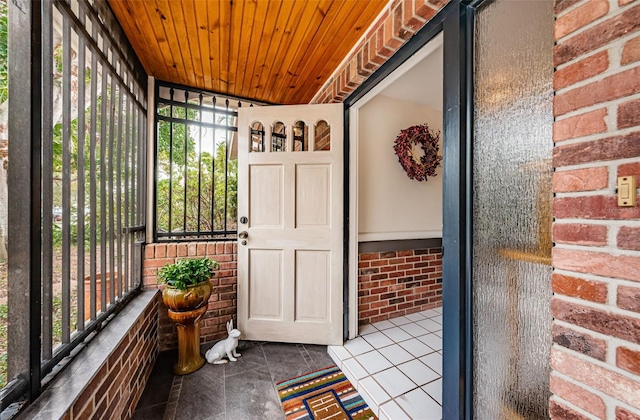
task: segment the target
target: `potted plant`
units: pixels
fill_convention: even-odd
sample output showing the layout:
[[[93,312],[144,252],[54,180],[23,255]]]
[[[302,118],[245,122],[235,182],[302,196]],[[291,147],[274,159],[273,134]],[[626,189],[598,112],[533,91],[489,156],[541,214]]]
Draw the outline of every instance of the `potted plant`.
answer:
[[[171,264],[167,264],[158,271],[157,278],[160,283],[167,284],[162,293],[163,300],[166,306],[173,311],[182,312],[194,310],[206,304],[211,294],[212,289],[209,280],[214,275],[214,271],[219,266],[217,262],[208,258],[207,257],[192,259],[181,259]]]

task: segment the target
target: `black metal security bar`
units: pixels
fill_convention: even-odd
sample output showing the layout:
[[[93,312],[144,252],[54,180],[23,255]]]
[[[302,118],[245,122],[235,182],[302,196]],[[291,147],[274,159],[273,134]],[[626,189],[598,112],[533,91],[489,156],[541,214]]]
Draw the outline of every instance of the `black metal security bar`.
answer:
[[[250,131],[251,137],[251,145],[252,151],[257,152],[264,152],[265,148],[265,131],[263,128],[262,124],[258,122],[259,123],[254,123],[251,127]]]
[[[32,401],[69,357],[139,290],[145,220],[144,201],[146,194],[146,75],[112,14],[105,0],[58,0],[46,1],[16,0],[9,3],[10,29],[10,61],[16,64],[10,69],[9,128],[9,227],[9,283],[8,376],[11,381],[0,393],[0,409],[4,409],[28,390],[27,397]],[[24,70],[30,68],[31,74],[25,77]]]
[[[156,164],[155,181],[155,241],[206,240],[235,240],[237,223],[237,109],[243,106],[252,106],[257,103],[246,99],[230,97],[202,90],[156,80],[155,91],[155,160]]]

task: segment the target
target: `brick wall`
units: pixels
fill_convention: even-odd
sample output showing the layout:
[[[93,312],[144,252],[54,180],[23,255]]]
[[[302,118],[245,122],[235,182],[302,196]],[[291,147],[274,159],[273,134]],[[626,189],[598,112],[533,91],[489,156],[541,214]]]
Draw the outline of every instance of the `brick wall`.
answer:
[[[208,303],[208,309],[201,323],[201,343],[218,340],[227,337],[226,324],[230,319],[234,319],[234,325],[237,325],[237,242],[191,242],[185,243],[150,244],[145,246],[145,255],[143,263],[143,286],[146,290],[165,287],[157,284],[156,273],[159,268],[180,258],[208,257],[218,262],[220,266],[211,282],[213,287],[211,296]],[[159,334],[159,346],[161,351],[177,347],[177,337],[175,324],[168,317],[165,305],[160,301],[158,336]]]
[[[321,103],[342,102],[376,70],[385,62],[429,20],[443,7],[447,4],[449,0],[396,0],[391,2],[376,22],[374,22],[363,38],[359,42],[351,54],[313,98],[311,103]]]
[[[330,150],[331,129],[327,122],[323,120],[320,120],[315,127],[315,150]]]
[[[157,317],[160,300],[159,294],[148,307],[143,315],[139,317],[124,338],[111,353],[107,360],[77,399],[70,411],[70,419],[105,418],[131,418],[153,368],[158,352]]]
[[[17,416],[18,419],[50,418],[61,419],[126,419],[131,418],[153,368],[158,354],[158,309],[160,298],[159,293],[145,292],[135,297],[116,317],[109,321],[101,332],[93,337],[82,351],[57,375],[36,400]]]
[[[554,76],[554,165],[553,188],[555,192],[553,238],[556,245],[553,252],[554,273],[551,280],[554,293],[552,304],[553,335],[550,414],[553,419],[580,418],[640,419],[640,207],[617,207],[616,180],[618,176],[635,175],[640,179],[640,2],[627,0],[557,0],[556,5],[554,63],[556,70]]]
[[[321,151],[330,150],[330,135],[331,129],[327,122],[323,120],[319,120],[315,125],[311,127],[314,131],[314,150]],[[310,126],[303,126],[304,133],[303,137],[305,142],[299,141],[294,141],[293,146],[293,151],[309,150],[309,145],[308,143]]]
[[[358,281],[358,301],[359,325],[367,324],[432,308],[442,304],[442,248],[423,249],[365,253],[359,254],[358,261],[359,272]]]

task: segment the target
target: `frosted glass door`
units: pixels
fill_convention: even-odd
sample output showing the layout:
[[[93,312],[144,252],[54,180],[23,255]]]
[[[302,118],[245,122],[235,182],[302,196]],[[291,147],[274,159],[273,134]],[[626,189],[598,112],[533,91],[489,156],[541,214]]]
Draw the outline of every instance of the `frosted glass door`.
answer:
[[[484,2],[476,13],[474,70],[475,98],[473,165],[473,257],[474,411],[476,419],[548,419],[550,326],[551,222],[552,90],[553,0],[521,1],[497,0]]]

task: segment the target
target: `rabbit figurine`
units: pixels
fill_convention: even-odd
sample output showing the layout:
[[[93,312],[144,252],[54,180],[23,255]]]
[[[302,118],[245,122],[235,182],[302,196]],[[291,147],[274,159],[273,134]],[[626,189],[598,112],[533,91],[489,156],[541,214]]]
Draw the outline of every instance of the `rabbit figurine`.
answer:
[[[221,340],[216,343],[205,353],[205,357],[208,363],[217,364],[224,364],[228,361],[222,358],[226,355],[230,361],[235,362],[237,357],[242,355],[236,352],[236,348],[238,344],[238,338],[242,333],[238,330],[233,328],[233,320],[230,320],[227,324],[228,337],[224,340]]]

